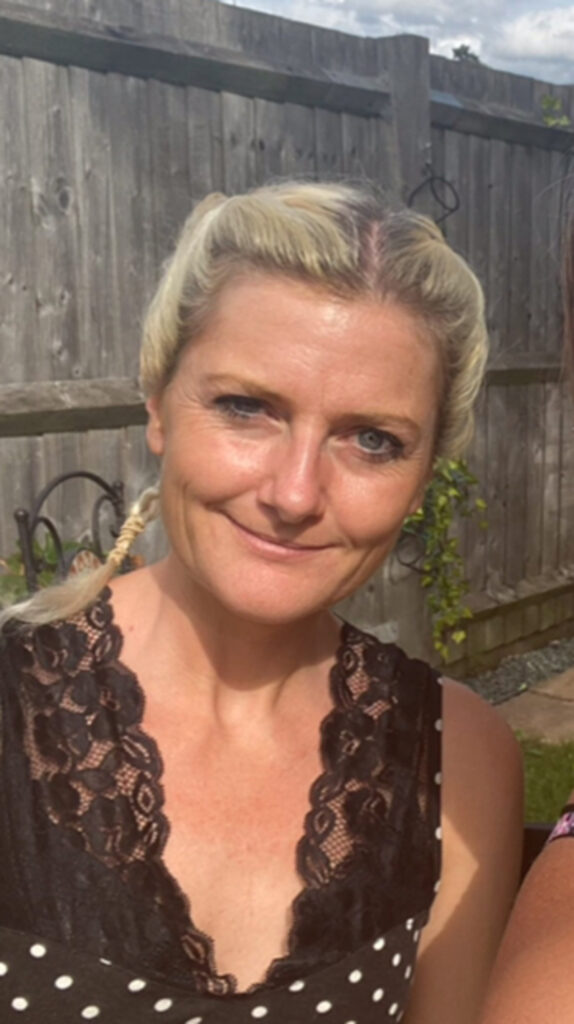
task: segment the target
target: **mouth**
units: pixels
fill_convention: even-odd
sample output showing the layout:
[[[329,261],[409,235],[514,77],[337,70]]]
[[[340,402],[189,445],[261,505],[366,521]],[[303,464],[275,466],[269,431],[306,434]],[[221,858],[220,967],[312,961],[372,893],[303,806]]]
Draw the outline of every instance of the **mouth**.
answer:
[[[245,539],[254,544],[262,548],[279,553],[288,553],[294,555],[298,555],[310,554],[326,550],[334,546],[332,544],[320,545],[315,545],[303,544],[279,538],[279,537],[268,535],[248,528],[229,516],[227,518]]]

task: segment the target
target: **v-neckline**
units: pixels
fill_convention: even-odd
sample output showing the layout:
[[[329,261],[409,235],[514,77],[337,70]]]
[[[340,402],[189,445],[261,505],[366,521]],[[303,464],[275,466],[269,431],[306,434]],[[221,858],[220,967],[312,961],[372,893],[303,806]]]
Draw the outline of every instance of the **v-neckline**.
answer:
[[[302,885],[286,909],[289,923],[286,939],[286,953],[273,957],[265,970],[261,981],[256,982],[244,989],[239,989],[236,977],[231,973],[218,973],[215,942],[212,936],[198,928],[193,917],[193,901],[191,895],[185,891],[165,861],[165,851],[172,828],[170,819],[165,810],[164,762],[159,743],[144,724],[146,695],[137,673],[122,658],[124,635],[117,621],[110,588],[105,588],[100,599],[108,608],[108,622],[102,627],[117,634],[119,647],[112,657],[113,662],[138,694],[140,714],[131,727],[143,738],[152,753],[154,764],[151,770],[162,799],[156,811],[161,839],[158,851],[152,856],[164,881],[182,907],[182,920],[195,940],[199,939],[205,951],[207,975],[217,994],[236,995],[250,995],[267,986],[276,967],[290,960],[298,907],[304,900],[312,884],[309,869],[312,860],[311,853],[313,830],[308,827],[311,818],[320,811],[327,780],[333,769],[326,739],[330,725],[346,704],[354,704],[354,698],[346,685],[345,656],[349,649],[352,635],[360,637],[360,631],[341,619],[339,639],[333,660],[328,672],[331,706],[321,720],[318,730],[318,744],[321,769],[310,785],[299,839],[294,848],[295,869]]]

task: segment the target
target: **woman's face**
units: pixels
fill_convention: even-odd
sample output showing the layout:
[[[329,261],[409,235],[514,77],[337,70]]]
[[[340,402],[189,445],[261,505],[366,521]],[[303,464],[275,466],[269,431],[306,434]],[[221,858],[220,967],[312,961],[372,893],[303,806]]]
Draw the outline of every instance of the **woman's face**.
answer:
[[[432,464],[440,387],[440,365],[437,351],[413,316],[394,303],[364,299],[346,301],[290,279],[254,275],[226,286],[203,333],[183,352],[173,379],[162,394],[149,400],[148,442],[152,451],[162,457],[162,502],[164,519],[171,545],[171,568],[192,592],[207,593],[227,610],[255,621],[288,622],[328,607],[364,583],[391,550],[406,516],[419,507]]]

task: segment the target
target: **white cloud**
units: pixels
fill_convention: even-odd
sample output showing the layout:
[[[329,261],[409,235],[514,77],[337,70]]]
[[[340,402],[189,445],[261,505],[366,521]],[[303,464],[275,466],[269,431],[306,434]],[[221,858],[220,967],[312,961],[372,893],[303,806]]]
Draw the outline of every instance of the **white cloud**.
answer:
[[[428,37],[433,51],[450,57],[455,46],[466,43],[486,64],[556,81],[574,82],[574,3],[570,0],[448,0],[237,0],[237,5],[262,10],[293,19],[357,34],[376,36],[408,32]]]
[[[534,58],[541,59],[562,59],[571,63],[574,80],[574,6],[567,8],[556,8],[544,11],[526,13],[506,23],[492,47],[492,53],[507,56],[512,59]]]

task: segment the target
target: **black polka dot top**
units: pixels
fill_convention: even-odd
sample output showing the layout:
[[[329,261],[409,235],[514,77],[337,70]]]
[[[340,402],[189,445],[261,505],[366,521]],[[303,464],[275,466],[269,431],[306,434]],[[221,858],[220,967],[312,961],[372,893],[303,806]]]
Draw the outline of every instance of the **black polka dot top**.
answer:
[[[0,654],[0,1021],[27,1024],[69,1024],[92,1020],[107,1024],[250,1024],[254,1022],[357,1024],[400,1020],[406,1008],[421,931],[427,920],[440,877],[440,775],[441,689],[434,670],[345,623],[331,678],[332,707],[319,730],[323,771],[311,788],[303,832],[294,855],[303,886],[293,905],[286,955],[272,961],[262,982],[240,993],[232,976],[217,974],[210,938],[193,925],[192,909],[162,860],[169,827],[163,811],[162,764],[156,744],[142,729],[143,695],[137,680],[120,659],[122,640],[107,592],[90,610],[70,622],[28,630],[6,628]]]

